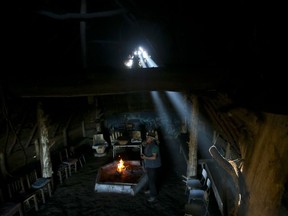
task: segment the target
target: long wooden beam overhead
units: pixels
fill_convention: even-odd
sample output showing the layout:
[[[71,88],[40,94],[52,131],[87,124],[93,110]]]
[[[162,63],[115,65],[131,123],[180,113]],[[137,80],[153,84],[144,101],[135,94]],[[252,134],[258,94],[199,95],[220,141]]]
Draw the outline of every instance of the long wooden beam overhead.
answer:
[[[288,107],[284,98],[286,98],[287,86],[284,82],[284,78],[280,76],[273,78],[268,74],[264,74],[262,68],[248,68],[202,67],[195,66],[191,67],[148,68],[130,69],[99,68],[96,70],[75,70],[49,71],[44,69],[37,71],[21,73],[19,77],[15,76],[8,78],[3,77],[0,81],[0,87],[5,89],[8,94],[23,98],[42,97],[70,97],[93,96],[123,94],[150,91],[183,91],[192,93],[197,95],[219,91],[229,94],[236,103],[235,106],[244,106],[252,109],[276,113],[287,113]]]
[[[158,91],[164,90],[179,91],[185,90],[198,91],[203,91],[212,90],[222,85],[225,78],[226,80],[227,69],[223,68],[199,68],[189,69],[177,68],[173,69],[151,68],[146,68],[144,69],[98,71],[86,73],[85,76],[82,76],[78,79],[70,79],[69,74],[55,76],[52,78],[41,80],[41,76],[38,75],[29,79],[17,81],[11,79],[9,86],[7,86],[10,92],[21,97],[70,97],[79,96],[102,95],[128,93],[132,92],[149,91],[157,90]]]

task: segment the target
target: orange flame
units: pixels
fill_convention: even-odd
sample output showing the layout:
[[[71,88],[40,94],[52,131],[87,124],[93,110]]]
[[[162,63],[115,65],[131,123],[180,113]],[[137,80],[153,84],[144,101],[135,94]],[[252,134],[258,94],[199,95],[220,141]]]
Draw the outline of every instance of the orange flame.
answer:
[[[124,168],[125,168],[124,163],[124,162],[121,158],[117,166],[117,171],[121,173]]]

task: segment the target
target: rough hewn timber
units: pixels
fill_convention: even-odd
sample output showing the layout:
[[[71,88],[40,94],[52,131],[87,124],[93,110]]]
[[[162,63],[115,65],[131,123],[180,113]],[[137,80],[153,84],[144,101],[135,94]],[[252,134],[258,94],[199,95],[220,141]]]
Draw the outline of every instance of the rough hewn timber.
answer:
[[[52,167],[50,155],[49,144],[49,139],[47,122],[47,118],[44,114],[44,112],[42,108],[42,104],[40,103],[39,102],[37,109],[37,117],[39,129],[40,149],[39,147],[40,153],[40,160],[42,172],[42,177],[48,178],[52,177],[53,171],[52,172]]]
[[[192,115],[189,132],[190,135],[189,140],[188,146],[189,150],[188,156],[187,175],[189,177],[193,177],[197,176],[197,164],[198,159],[197,154],[197,148],[198,142],[197,144],[198,132],[198,128],[199,110],[198,97],[194,95],[191,96],[192,104]]]
[[[223,83],[224,77],[228,70],[224,68],[204,68],[196,67],[194,68],[172,68],[168,69],[158,68],[151,68],[127,70],[123,70],[99,69],[99,71],[91,71],[79,78],[71,80],[69,76],[63,77],[58,77],[50,78],[51,80],[38,78],[40,79],[36,82],[31,79],[17,81],[13,80],[9,80],[9,91],[14,94],[23,97],[63,97],[84,96],[103,95],[127,93],[158,90],[185,91],[188,89],[198,92],[199,91],[213,90],[219,88]]]
[[[288,116],[272,114],[263,114],[262,118],[254,118],[254,121],[246,121],[248,129],[253,132],[253,143],[244,143],[249,146],[243,154],[244,161],[243,173],[247,189],[247,195],[242,198],[239,215],[252,216],[265,216],[278,215],[279,208],[281,203],[281,199],[284,191],[284,186],[288,176],[288,159],[287,155],[288,149]]]

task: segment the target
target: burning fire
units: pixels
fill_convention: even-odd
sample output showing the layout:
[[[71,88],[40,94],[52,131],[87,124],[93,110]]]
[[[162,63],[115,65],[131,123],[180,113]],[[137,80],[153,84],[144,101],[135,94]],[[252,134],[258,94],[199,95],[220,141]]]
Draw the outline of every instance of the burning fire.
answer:
[[[120,174],[125,167],[124,164],[124,162],[121,158],[117,166],[117,170]]]

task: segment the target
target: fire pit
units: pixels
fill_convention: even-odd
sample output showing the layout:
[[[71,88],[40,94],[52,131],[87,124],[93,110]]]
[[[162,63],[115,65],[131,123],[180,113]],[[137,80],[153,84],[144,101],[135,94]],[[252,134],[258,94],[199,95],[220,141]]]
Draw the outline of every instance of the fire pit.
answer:
[[[147,177],[139,161],[123,161],[122,159],[119,161],[115,161],[106,165],[101,167],[98,172],[96,180],[95,189],[96,192],[108,192],[123,193],[127,193],[133,195],[140,191],[147,181]]]

